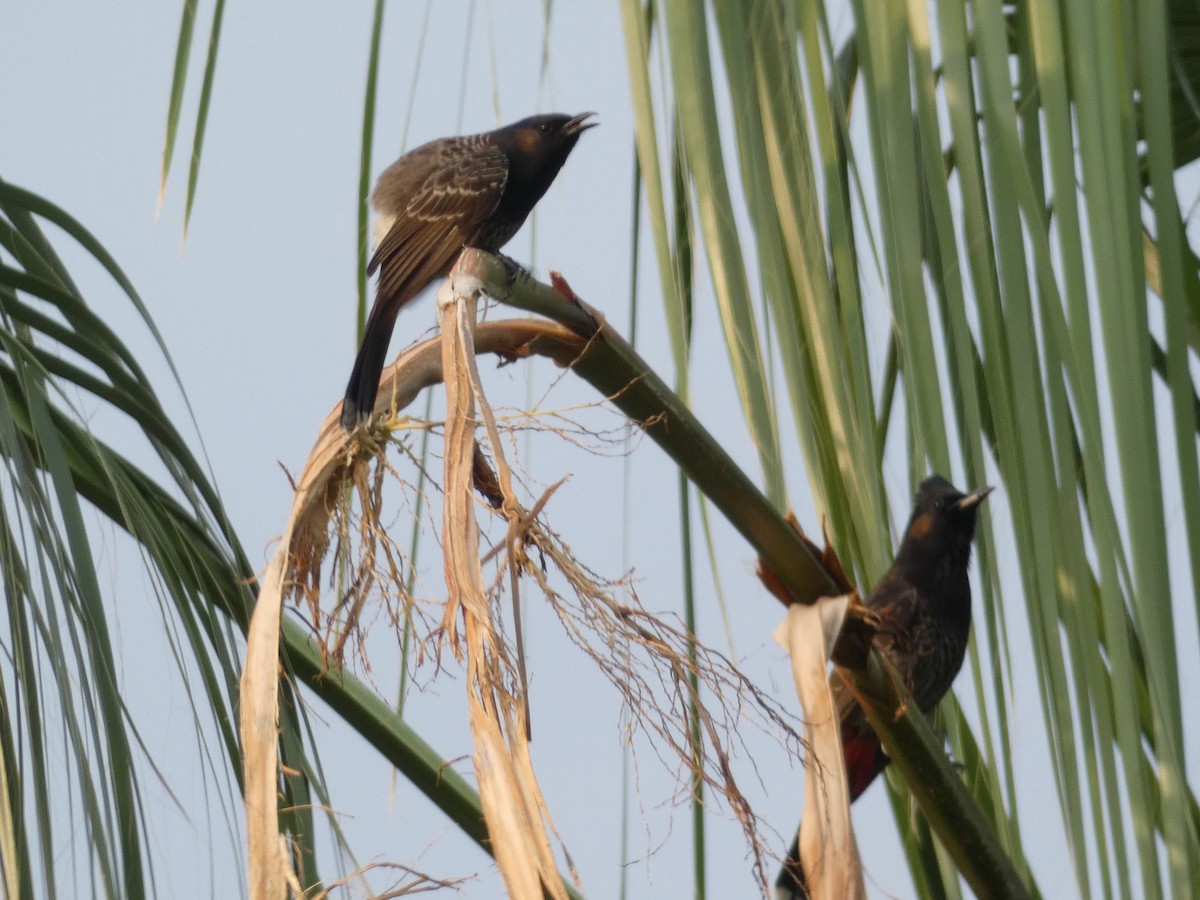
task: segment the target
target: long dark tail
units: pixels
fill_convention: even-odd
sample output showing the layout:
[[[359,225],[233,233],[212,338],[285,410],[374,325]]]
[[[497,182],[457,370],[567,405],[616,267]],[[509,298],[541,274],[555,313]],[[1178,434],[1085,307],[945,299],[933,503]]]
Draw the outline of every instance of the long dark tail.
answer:
[[[343,401],[341,424],[346,431],[352,431],[369,419],[373,411],[382,371],[388,350],[395,320],[395,313],[376,316],[377,309],[373,309],[365,327],[361,345],[355,360]]]
[[[810,894],[805,876],[800,861],[797,835],[792,844],[776,882],[776,900],[809,900]]]

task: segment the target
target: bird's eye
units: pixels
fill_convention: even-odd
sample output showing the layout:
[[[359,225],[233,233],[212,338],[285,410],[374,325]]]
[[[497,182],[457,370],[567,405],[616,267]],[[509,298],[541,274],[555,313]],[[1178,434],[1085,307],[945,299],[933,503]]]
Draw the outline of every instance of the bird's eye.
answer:
[[[544,134],[549,134],[551,130],[551,126],[550,123],[541,123],[539,126],[539,131]]]

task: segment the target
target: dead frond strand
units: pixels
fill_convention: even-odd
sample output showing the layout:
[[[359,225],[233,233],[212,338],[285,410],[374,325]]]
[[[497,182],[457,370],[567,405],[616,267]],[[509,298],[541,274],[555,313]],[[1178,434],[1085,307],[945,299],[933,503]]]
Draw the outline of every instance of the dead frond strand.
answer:
[[[466,641],[467,684],[476,776],[494,854],[509,897],[519,900],[540,900],[544,896],[566,900],[566,891],[558,876],[547,830],[547,811],[529,760],[524,698],[519,686],[515,688],[502,637],[496,631],[482,573],[474,496],[475,434],[477,409],[488,423],[493,452],[499,455],[499,442],[482,391],[474,359],[474,326],[479,291],[478,282],[456,276],[457,268],[439,295],[447,410],[445,432],[443,543],[447,598],[442,630],[453,651],[459,653],[457,622],[461,613]],[[519,517],[506,466],[497,458],[498,479],[506,518]]]
[[[815,605],[793,604],[788,607],[787,616],[776,635],[790,654],[797,693],[806,715],[805,734],[811,750],[806,761],[805,800],[799,838],[800,857],[806,878],[814,897],[865,898],[866,894],[850,816],[850,798],[840,733],[840,716],[830,692],[826,663],[839,634],[851,594],[835,598],[821,598]]]
[[[546,561],[565,578],[571,592],[558,591],[545,568],[527,564],[523,573],[535,581],[555,612],[569,640],[586,653],[627,701],[631,726],[645,733],[654,752],[666,767],[679,773],[680,798],[691,796],[693,778],[699,778],[728,804],[730,812],[743,828],[753,859],[752,869],[764,893],[768,890],[764,860],[775,855],[761,840],[764,828],[736,783],[730,758],[735,748],[745,749],[742,736],[748,722],[800,748],[802,742],[791,718],[720,653],[697,643],[681,622],[655,616],[642,607],[628,582],[607,582],[578,562],[560,540],[537,521],[528,529]],[[698,710],[702,745],[698,751],[690,728],[693,702]],[[628,595],[628,601],[617,600],[617,592]],[[694,647],[696,663],[688,657]]]

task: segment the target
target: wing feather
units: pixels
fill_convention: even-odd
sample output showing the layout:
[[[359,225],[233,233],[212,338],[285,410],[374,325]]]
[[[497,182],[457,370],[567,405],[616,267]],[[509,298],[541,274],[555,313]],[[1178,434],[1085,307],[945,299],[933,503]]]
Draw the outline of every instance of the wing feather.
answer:
[[[368,275],[380,270],[377,302],[386,298],[388,302],[403,303],[418,293],[432,280],[448,271],[464,245],[470,242],[499,205],[508,173],[508,160],[504,153],[490,141],[473,139],[447,142],[439,146],[436,158],[425,164],[429,173],[409,198],[378,245],[368,265]]]

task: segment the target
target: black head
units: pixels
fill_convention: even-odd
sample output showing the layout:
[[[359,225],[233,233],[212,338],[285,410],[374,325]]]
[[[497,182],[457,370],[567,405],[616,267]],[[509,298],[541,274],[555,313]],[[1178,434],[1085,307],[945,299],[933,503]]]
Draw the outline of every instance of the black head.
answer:
[[[587,120],[596,114],[589,112],[573,116],[562,114],[548,114],[529,117],[507,126],[495,132],[495,138],[509,156],[510,184],[514,183],[532,195],[532,202],[536,202],[550,185],[583,132],[599,123]]]
[[[974,536],[979,505],[993,489],[987,487],[965,494],[941,476],[935,474],[923,481],[916,494],[913,511],[897,556],[915,561],[919,558],[932,563],[932,558],[960,562],[965,566],[969,558],[971,542]]]
[[[511,133],[531,151],[540,146],[547,147],[567,143],[572,147],[582,132],[600,123],[587,120],[596,115],[593,111],[573,116],[562,114],[545,114],[528,117],[505,127],[502,131]]]

